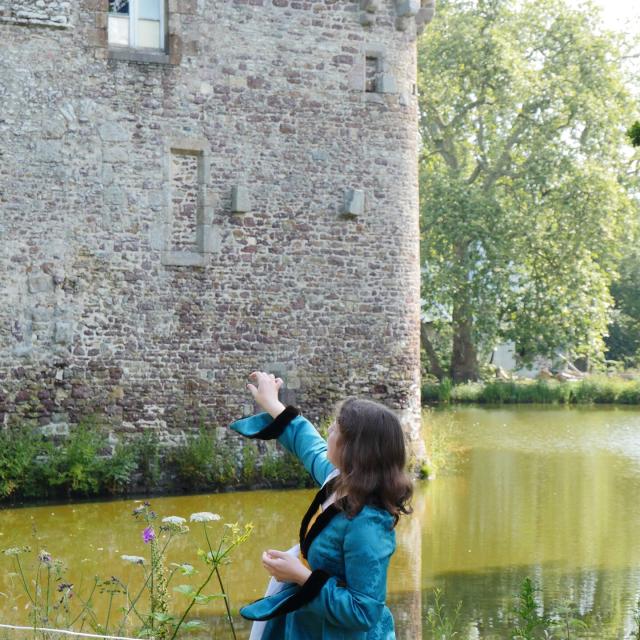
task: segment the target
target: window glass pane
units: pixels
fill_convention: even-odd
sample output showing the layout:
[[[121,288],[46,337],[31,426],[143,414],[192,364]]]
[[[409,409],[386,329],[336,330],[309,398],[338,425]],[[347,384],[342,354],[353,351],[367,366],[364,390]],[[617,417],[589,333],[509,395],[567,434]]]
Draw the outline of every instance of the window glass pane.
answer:
[[[161,48],[160,39],[160,24],[158,21],[142,20],[138,20],[137,45],[143,48],[150,48],[159,49]]]
[[[129,0],[109,0],[109,13],[115,13],[119,14],[128,15],[129,13]]]
[[[151,20],[160,20],[160,0],[139,0],[138,10],[140,19]]]
[[[109,44],[127,46],[129,46],[129,18],[110,15],[108,21],[108,40]]]

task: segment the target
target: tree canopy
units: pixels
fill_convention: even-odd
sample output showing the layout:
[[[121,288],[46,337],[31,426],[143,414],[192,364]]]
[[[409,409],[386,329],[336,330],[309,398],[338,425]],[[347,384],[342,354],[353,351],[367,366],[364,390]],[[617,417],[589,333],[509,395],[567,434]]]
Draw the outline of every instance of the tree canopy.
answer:
[[[449,373],[456,382],[479,377],[479,353],[504,340],[514,340],[523,359],[562,350],[574,356],[602,356],[612,300],[609,288],[617,268],[621,244],[634,231],[639,209],[631,191],[637,174],[630,169],[631,155],[627,131],[630,114],[638,113],[621,62],[628,50],[622,37],[601,28],[596,8],[588,5],[575,9],[562,0],[440,0],[438,15],[419,43],[420,128],[423,141],[420,170],[424,315],[437,328],[450,332],[446,353],[438,352],[427,331],[422,334],[433,372],[446,371],[441,360],[449,360]]]
[[[628,135],[634,147],[640,146],[640,121],[636,121],[631,127],[628,132]]]

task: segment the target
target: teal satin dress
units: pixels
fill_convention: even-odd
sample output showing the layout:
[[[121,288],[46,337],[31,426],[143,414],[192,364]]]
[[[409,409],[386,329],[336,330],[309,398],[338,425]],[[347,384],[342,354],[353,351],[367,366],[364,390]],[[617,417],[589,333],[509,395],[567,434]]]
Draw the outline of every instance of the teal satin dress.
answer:
[[[306,531],[311,518],[331,492],[331,481],[324,483],[336,469],[326,458],[327,445],[312,424],[290,406],[273,420],[266,412],[233,423],[230,428],[249,438],[276,439],[286,448],[300,459],[317,484],[322,486],[302,521],[300,532],[301,551],[313,572],[304,585],[287,584],[280,592],[253,602],[239,610],[246,619],[267,621],[261,640],[395,640],[393,617],[385,603],[388,564],[395,549],[394,519],[387,511],[373,506],[366,506],[352,519],[335,505],[329,506]]]

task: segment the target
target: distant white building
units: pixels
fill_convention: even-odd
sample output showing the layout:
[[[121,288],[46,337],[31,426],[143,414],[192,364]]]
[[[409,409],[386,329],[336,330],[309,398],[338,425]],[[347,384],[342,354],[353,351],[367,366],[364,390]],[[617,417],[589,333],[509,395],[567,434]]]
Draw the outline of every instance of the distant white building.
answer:
[[[542,369],[546,369],[550,370],[556,363],[548,357],[536,356],[532,362],[523,366],[519,363],[515,344],[512,340],[501,344],[494,349],[491,356],[490,363],[499,368],[507,372],[512,373],[520,377],[531,378],[536,378]]]

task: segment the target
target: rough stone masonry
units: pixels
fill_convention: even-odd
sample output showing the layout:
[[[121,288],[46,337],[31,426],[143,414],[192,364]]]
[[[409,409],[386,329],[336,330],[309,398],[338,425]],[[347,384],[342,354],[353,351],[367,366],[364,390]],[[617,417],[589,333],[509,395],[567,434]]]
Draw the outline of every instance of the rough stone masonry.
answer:
[[[154,52],[108,45],[108,0],[0,0],[0,425],[36,420],[47,433],[63,433],[86,414],[101,413],[116,436],[152,428],[168,443],[200,424],[219,427],[252,410],[245,391],[246,373],[260,367],[285,377],[288,397],[313,418],[328,414],[336,401],[350,394],[377,399],[398,410],[414,439],[419,429],[419,261],[416,68],[416,36],[433,14],[432,0],[167,0],[165,7],[166,48]]]

